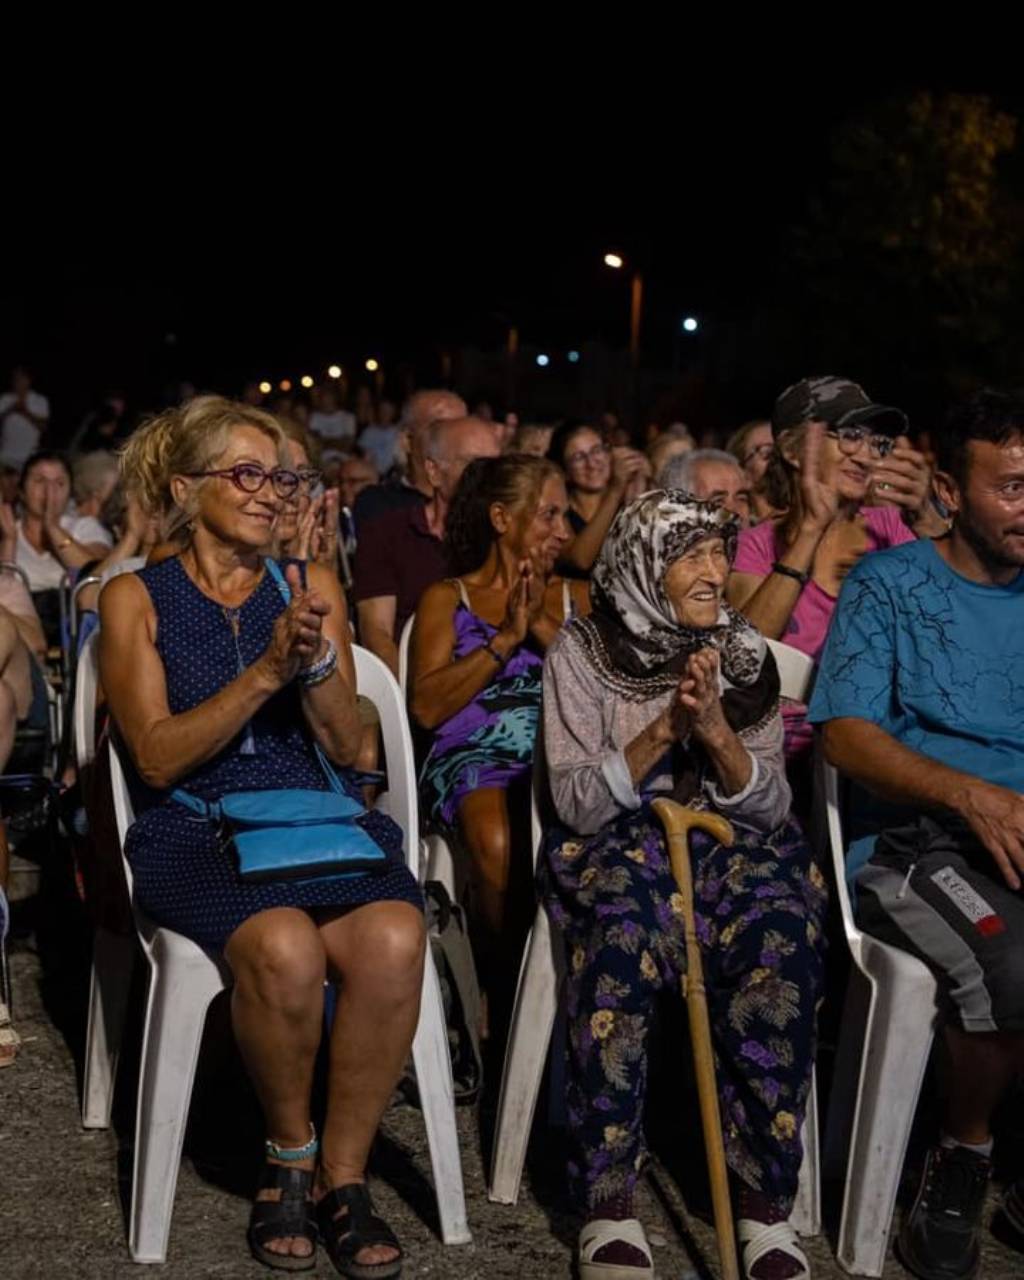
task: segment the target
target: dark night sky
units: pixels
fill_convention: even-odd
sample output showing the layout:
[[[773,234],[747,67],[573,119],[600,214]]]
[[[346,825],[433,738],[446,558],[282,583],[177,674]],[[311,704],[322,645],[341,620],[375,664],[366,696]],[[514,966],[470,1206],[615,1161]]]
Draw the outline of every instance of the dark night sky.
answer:
[[[233,391],[245,377],[279,377],[379,353],[389,363],[465,343],[498,346],[510,322],[519,325],[522,343],[570,347],[596,337],[620,346],[627,338],[628,280],[602,266],[601,254],[612,246],[645,267],[644,345],[648,360],[666,362],[677,320],[687,310],[714,319],[736,317],[786,284],[776,273],[780,245],[826,171],[828,133],[850,112],[895,83],[865,91],[822,81],[785,89],[768,81],[635,95],[628,115],[607,101],[548,117],[537,101],[493,121],[478,135],[446,131],[442,120],[392,135],[373,148],[329,150],[318,140],[306,157],[278,163],[272,132],[250,155],[247,146],[168,154],[144,175],[132,167],[84,164],[14,230],[0,294],[0,365],[23,359],[38,369],[38,383],[70,417],[106,385],[126,384],[141,401],[176,375]],[[949,87],[983,88],[974,80]]]

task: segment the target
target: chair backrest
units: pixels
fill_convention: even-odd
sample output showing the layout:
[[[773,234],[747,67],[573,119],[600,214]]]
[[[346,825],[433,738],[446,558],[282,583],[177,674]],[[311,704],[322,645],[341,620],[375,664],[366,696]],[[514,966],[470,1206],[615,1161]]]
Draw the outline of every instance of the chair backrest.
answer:
[[[782,697],[802,703],[807,703],[815,671],[815,663],[807,654],[778,640],[767,639],[766,643],[774,656],[779,672]]]
[[[412,629],[415,621],[415,613],[407,619],[403,627],[399,642],[398,652],[399,658],[399,672],[398,681],[404,698],[408,698],[409,660],[409,653]]]
[[[834,887],[840,906],[844,930],[848,944],[855,955],[858,954],[862,935],[855,923],[846,877],[846,848],[843,834],[840,801],[840,778],[836,769],[825,758],[820,740],[816,745],[815,757],[818,774],[817,794],[823,801],[825,810],[826,830],[833,871]]]
[[[130,866],[124,852],[125,841],[128,830],[134,821],[134,811],[122,763],[119,747],[112,734],[109,741],[110,783],[115,813],[119,847],[129,895],[131,896],[133,888],[133,878]]]
[[[104,579],[98,574],[91,574],[76,581],[70,596],[70,636],[73,646],[78,636],[79,613],[78,604],[79,597],[82,591],[91,586],[102,584]]]
[[[417,783],[412,741],[402,690],[385,663],[360,645],[352,645],[355,667],[357,692],[376,706],[379,717],[388,781],[387,800],[383,806],[402,831],[407,864],[417,879],[419,874],[419,845]]]
[[[96,698],[98,678],[98,631],[94,631],[85,641],[77,663],[72,717],[76,761],[79,769],[91,764],[96,754],[95,727]]]

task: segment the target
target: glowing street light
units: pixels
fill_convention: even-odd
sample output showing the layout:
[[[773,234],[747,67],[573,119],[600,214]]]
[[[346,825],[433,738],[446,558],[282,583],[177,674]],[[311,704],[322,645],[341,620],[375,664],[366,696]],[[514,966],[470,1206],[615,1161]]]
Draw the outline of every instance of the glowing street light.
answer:
[[[328,376],[333,379],[339,379],[342,375],[342,369],[339,365],[333,364],[327,368]]]
[[[286,378],[279,383],[279,389],[283,392],[290,392],[292,389],[292,384],[290,380]]]
[[[379,362],[373,358],[366,359],[365,366],[366,370],[372,373],[377,372],[380,367]]]
[[[689,333],[693,333],[697,331],[699,327],[699,322],[694,316],[686,316],[682,322],[682,327],[685,332]]]
[[[577,364],[580,360],[580,352],[576,350],[570,350],[567,354],[568,363]]]
[[[536,364],[541,367],[547,367],[550,362],[549,356],[545,354],[538,354],[536,357]]]
[[[311,389],[314,385],[314,379],[309,375],[304,375],[301,379],[301,386],[306,389]]]
[[[630,354],[632,368],[636,370],[639,364],[639,341],[642,307],[643,287],[642,276],[640,270],[634,270],[632,277],[630,313]],[[605,254],[603,260],[606,266],[616,270],[622,269],[625,265],[623,257],[616,253],[610,252]]]
[[[263,381],[259,383],[259,390],[262,395],[267,395],[271,393],[272,389],[272,384],[268,381]]]

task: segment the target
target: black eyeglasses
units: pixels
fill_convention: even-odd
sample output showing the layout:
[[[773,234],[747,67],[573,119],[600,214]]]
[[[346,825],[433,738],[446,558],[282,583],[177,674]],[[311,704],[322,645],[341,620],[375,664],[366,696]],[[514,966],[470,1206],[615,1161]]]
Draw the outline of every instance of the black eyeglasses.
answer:
[[[269,479],[276,496],[283,499],[293,495],[302,481],[298,473],[279,467],[269,471],[260,465],[253,463],[240,463],[230,468],[187,473],[191,478],[216,477],[226,478],[241,491],[251,494],[259,493]]]
[[[604,442],[592,446],[589,450],[579,450],[565,458],[565,462],[568,467],[580,466],[588,463],[596,463],[609,452],[608,447]]]
[[[865,428],[859,426],[829,427],[825,433],[837,441],[840,449],[844,454],[851,456],[856,453],[862,443],[866,440],[872,455],[879,458],[883,458],[889,455],[895,447],[895,440],[889,436],[869,433]]]
[[[300,468],[297,473],[300,485],[304,493],[308,494],[313,492],[322,481],[322,473],[318,469],[312,468]]]

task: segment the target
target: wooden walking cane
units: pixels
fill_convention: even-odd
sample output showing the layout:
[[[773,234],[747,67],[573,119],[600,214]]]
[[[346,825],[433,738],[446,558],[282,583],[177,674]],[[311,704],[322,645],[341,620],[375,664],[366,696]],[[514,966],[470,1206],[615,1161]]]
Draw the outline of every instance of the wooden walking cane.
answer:
[[[717,814],[689,809],[669,799],[657,799],[652,806],[665,828],[671,867],[682,899],[687,965],[687,972],[681,977],[681,989],[686,1002],[706,1153],[722,1280],[740,1280],[716,1081],[712,1043],[700,947],[696,932],[694,898],[687,833],[692,829],[704,830],[727,847],[734,842],[733,829],[727,821]]]

